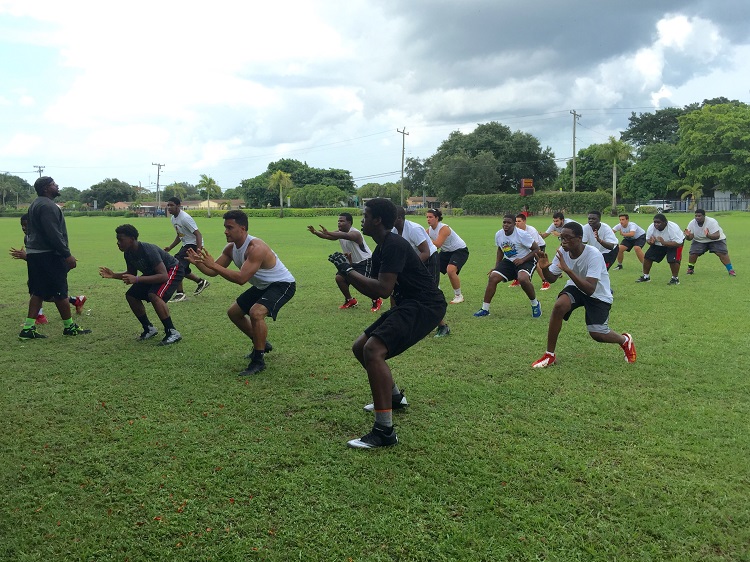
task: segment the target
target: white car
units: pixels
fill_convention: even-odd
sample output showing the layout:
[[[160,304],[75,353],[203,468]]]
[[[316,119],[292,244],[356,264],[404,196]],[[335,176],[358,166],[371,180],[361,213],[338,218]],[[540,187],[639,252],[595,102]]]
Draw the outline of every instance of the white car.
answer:
[[[656,208],[656,213],[665,213],[670,212],[673,208],[669,200],[650,200],[643,205],[636,205],[633,210],[635,212],[641,212],[639,207],[652,207]]]

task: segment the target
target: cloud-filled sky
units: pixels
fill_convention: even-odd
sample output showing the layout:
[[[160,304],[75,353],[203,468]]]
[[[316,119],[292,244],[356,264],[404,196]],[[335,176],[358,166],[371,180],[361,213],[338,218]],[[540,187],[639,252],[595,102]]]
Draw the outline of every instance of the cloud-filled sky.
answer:
[[[403,139],[407,157],[428,158],[452,131],[471,132],[477,123],[496,121],[536,136],[543,147],[550,147],[562,164],[573,155],[573,109],[579,114],[575,150],[603,141],[627,128],[629,115],[721,96],[750,103],[750,3],[720,0],[633,0],[629,2],[477,0],[452,1],[278,0],[272,2],[136,0],[116,5],[99,1],[0,0],[0,170],[34,181],[38,164],[61,185],[85,189],[109,176],[154,190],[157,166],[161,162],[161,186],[178,180],[196,184],[201,174],[211,175],[224,190],[263,172],[271,161],[290,157],[320,168],[342,168],[351,171],[356,183],[399,181]]]

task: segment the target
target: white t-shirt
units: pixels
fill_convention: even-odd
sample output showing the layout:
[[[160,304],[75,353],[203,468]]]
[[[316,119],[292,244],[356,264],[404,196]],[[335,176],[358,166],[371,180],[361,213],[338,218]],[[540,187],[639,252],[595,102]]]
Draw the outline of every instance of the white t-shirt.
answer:
[[[726,237],[719,225],[717,220],[709,217],[705,217],[703,225],[701,227],[695,219],[691,220],[687,228],[693,235],[695,241],[703,243],[709,243],[717,240],[711,239],[706,236],[706,231],[712,235],[717,233],[718,231],[720,235],[718,239],[719,240],[725,240]]]
[[[594,293],[589,296],[608,303],[613,303],[613,298],[610,286],[610,280],[602,254],[597,249],[592,246],[585,245],[584,250],[578,258],[573,259],[567,251],[561,250],[567,265],[577,276],[584,278],[594,278],[598,280]],[[563,271],[560,267],[559,257],[557,253],[548,270],[554,275],[562,275]],[[568,279],[565,286],[576,286],[572,280]]]
[[[363,236],[362,238],[362,248],[356,243],[350,240],[344,239],[339,239],[343,254],[351,254],[351,263],[356,264],[371,258],[372,254]],[[349,232],[361,233],[358,229],[351,227]]]
[[[536,228],[532,226],[527,224],[524,230],[530,234],[532,238],[540,247],[546,245],[546,243]]]
[[[680,243],[684,242],[684,234],[681,228],[675,223],[671,221],[667,221],[667,224],[663,231],[657,231],[653,223],[648,227],[646,235],[647,239],[661,237],[667,242],[675,242]],[[662,246],[664,245],[657,240],[653,245]]]
[[[553,232],[561,233],[562,229],[563,228],[565,223],[569,223],[570,222],[580,224],[577,221],[569,219],[565,219],[567,220],[564,220],[562,225],[558,227],[556,226],[555,226],[554,222],[550,224],[546,231],[547,234],[551,234]]]
[[[599,238],[604,242],[613,244],[614,248],[606,248],[597,241],[592,228],[588,223],[583,225],[583,243],[596,248],[603,254],[609,253],[615,248],[619,248],[619,243],[615,234],[611,227],[604,223],[600,223],[601,225],[598,231]]]
[[[633,232],[633,238],[637,238],[641,236],[645,235],[645,230],[635,223],[630,220],[627,225],[623,227],[622,224],[618,222],[612,230],[616,232],[621,232],[622,234],[629,233]]]
[[[183,245],[187,244],[194,245],[198,242],[194,232],[198,230],[196,222],[189,214],[182,210],[177,216],[171,215],[171,222],[177,234],[180,238]]]
[[[531,253],[534,241],[531,234],[514,226],[513,232],[508,236],[502,228],[495,234],[495,243],[500,248],[504,255],[504,259],[511,261],[524,258]]]
[[[463,240],[458,236],[455,230],[451,229],[451,234],[446,239],[441,247],[441,251],[451,252],[468,247]],[[436,229],[430,227],[427,231],[431,240],[433,241],[437,240],[440,229],[449,226],[441,222],[439,222]]]
[[[419,251],[418,246],[424,242],[427,242],[429,250],[429,255],[431,256],[438,250],[422,226],[412,221],[405,220],[402,234],[401,235],[404,239],[408,241],[417,254]],[[398,230],[394,227],[391,232],[398,234]]]

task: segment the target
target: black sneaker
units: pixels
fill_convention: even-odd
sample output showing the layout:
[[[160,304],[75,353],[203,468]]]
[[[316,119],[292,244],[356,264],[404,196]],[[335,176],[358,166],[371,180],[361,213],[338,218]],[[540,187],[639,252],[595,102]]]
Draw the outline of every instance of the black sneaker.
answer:
[[[84,329],[79,326],[75,323],[73,324],[63,330],[63,336],[74,336],[92,333],[90,329]]]
[[[194,295],[198,295],[206,288],[210,285],[210,282],[205,279],[201,279],[198,284],[194,292]]]
[[[444,325],[438,326],[437,331],[434,337],[439,338],[445,337],[449,335],[450,333],[450,329],[448,325]]]
[[[360,438],[348,441],[347,445],[352,448],[368,449],[384,447],[396,445],[398,441],[397,435],[393,427],[389,428],[383,428],[376,423],[373,427],[372,431]]]
[[[241,371],[237,376],[248,376],[257,374],[264,370],[266,366],[264,362],[263,363],[255,361],[252,361],[245,370]]]
[[[668,283],[668,285],[679,285],[680,283],[679,279],[676,277],[672,277]]]
[[[392,410],[398,410],[406,408],[410,405],[402,392],[397,395],[392,395]],[[373,402],[364,406],[364,410],[369,412],[373,412],[375,410]]]
[[[650,282],[650,277],[646,277],[645,275],[641,275],[636,281],[637,283]]]
[[[622,264],[618,264],[613,268],[616,270],[622,270],[623,268]]]
[[[270,342],[266,341],[264,353],[270,353],[273,349],[273,347]],[[254,350],[252,350],[247,354],[245,356],[246,359],[252,359]]]
[[[152,338],[158,334],[158,330],[153,326],[148,326],[137,339],[139,341],[144,341]]]
[[[181,334],[175,329],[171,329],[165,336],[157,345],[162,346],[170,345],[179,342],[182,338]]]
[[[35,325],[30,328],[26,329],[22,329],[18,336],[18,338],[22,340],[25,339],[46,339],[47,337],[37,331]]]

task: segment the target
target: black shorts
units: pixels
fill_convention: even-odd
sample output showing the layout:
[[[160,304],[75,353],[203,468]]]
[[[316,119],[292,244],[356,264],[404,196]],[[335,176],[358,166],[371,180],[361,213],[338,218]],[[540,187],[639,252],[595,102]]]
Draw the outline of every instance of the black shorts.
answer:
[[[45,300],[59,300],[68,297],[67,274],[69,270],[64,258],[55,252],[44,252],[42,253],[27,253],[27,260],[28,286],[30,295],[40,297]]]
[[[197,252],[198,250],[197,245],[191,244],[184,244],[180,249],[177,254],[173,255],[179,261],[183,268],[185,277],[186,276],[191,273],[190,262],[186,258],[187,253],[189,248]]]
[[[382,340],[388,350],[388,358],[396,357],[421,340],[435,329],[445,315],[447,307],[445,301],[426,304],[412,299],[407,299],[382,314],[373,324],[366,328],[364,332],[367,337],[375,336]]]
[[[429,258],[425,264],[435,283],[435,285],[439,287],[440,279],[440,260],[439,253],[435,251]]]
[[[567,286],[558,294],[558,298],[565,293],[571,301],[571,310],[563,317],[566,322],[574,310],[579,307],[583,306],[585,310],[585,320],[588,332],[602,333],[606,334],[610,332],[608,321],[611,304],[597,299],[593,298],[574,286]]]
[[[651,245],[645,254],[645,258],[657,263],[661,262],[666,257],[668,263],[680,263],[683,246],[671,247]]]
[[[611,266],[616,260],[618,256],[619,252],[619,246],[616,245],[613,249],[602,255],[604,259],[607,271]]]
[[[636,238],[634,237],[624,237],[620,243],[620,245],[625,247],[627,252],[630,252],[633,247],[636,246],[643,248],[646,242],[646,238],[645,234],[644,234]]]
[[[504,281],[510,281],[518,279],[518,272],[522,271],[526,271],[531,279],[536,268],[537,259],[535,257],[517,266],[511,261],[507,259],[503,259],[495,266],[494,271],[500,274],[504,279]]]
[[[458,274],[467,261],[469,256],[469,251],[467,247],[451,252],[439,251],[440,269],[441,273],[446,274],[448,265],[452,265],[456,267]]]
[[[693,240],[690,249],[690,255],[701,255],[707,252],[718,254],[728,254],[728,249],[725,240],[717,240],[706,243]]]
[[[181,265],[179,264],[167,270],[168,276],[168,280],[162,284],[135,283],[131,285],[125,296],[130,296],[143,301],[150,301],[149,294],[155,294],[166,303],[174,294],[180,282],[184,277],[184,271]]]
[[[254,304],[258,303],[266,307],[268,311],[267,316],[270,316],[275,321],[278,313],[282,306],[288,302],[294,295],[296,291],[296,282],[276,282],[270,284],[266,289],[260,289],[253,286],[238,297],[236,302],[242,311],[247,315]]]

